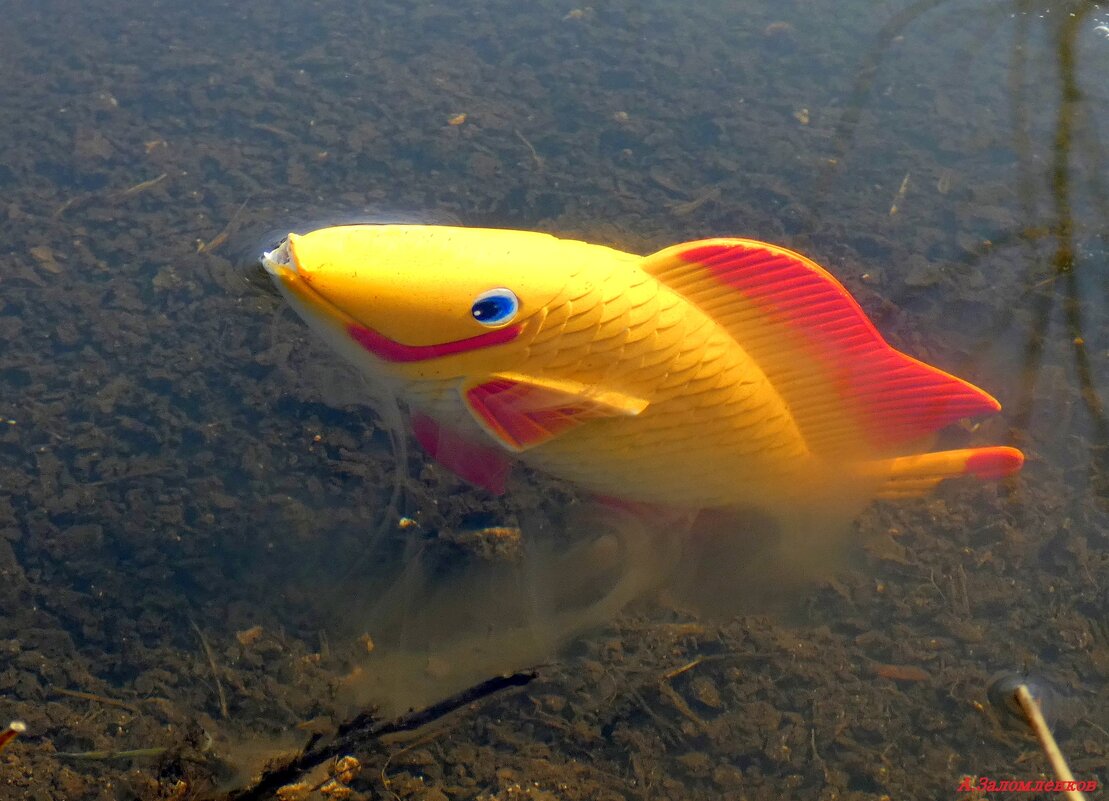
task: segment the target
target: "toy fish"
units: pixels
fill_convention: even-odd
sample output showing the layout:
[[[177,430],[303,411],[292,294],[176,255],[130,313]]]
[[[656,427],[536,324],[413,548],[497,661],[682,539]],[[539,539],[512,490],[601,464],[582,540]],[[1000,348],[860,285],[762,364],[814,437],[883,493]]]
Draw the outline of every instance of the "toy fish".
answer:
[[[746,239],[720,238],[675,245],[646,257],[536,232],[414,225],[351,225],[292,235],[262,261],[296,311],[336,349],[408,403],[415,437],[433,458],[471,482],[499,494],[514,459],[604,496],[691,509],[756,506],[784,509],[833,499],[847,487],[867,486],[869,496],[906,497],[924,494],[944,479],[966,475],[995,480],[1020,470],[1024,456],[1012,447],[988,447],[917,453],[930,434],[963,417],[999,411],[998,401],[974,386],[888,346],[844,287],[813,261],[781,247]]]

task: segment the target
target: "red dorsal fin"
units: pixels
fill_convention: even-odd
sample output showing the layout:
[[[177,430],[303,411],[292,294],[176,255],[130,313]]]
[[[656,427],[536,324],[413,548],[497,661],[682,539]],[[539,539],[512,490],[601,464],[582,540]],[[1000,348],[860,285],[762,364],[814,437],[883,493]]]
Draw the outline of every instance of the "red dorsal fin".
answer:
[[[973,385],[910,357],[888,345],[844,287],[822,267],[795,252],[757,241],[731,238],[703,240],[671,247],[645,258],[644,269],[700,307],[730,333],[740,346],[755,360],[788,404],[808,443],[815,452],[887,452],[901,444],[925,436],[960,418],[999,410],[997,401]]]

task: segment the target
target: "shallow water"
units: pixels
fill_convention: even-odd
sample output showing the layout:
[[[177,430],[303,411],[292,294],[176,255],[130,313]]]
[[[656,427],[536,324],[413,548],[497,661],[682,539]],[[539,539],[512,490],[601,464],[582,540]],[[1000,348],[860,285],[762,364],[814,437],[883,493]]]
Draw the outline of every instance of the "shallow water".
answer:
[[[582,528],[573,488],[525,475],[503,505],[396,447],[390,413],[280,302],[252,260],[279,235],[336,219],[401,219],[540,229],[642,252],[707,235],[744,235],[802,250],[838,275],[894,345],[981,385],[1003,402],[1001,415],[946,432],[943,444],[1018,444],[1030,460],[1012,483],[947,486],[927,500],[871,506],[854,526],[861,549],[830,579],[799,589],[795,615],[702,619],[672,598],[649,597],[549,656],[558,632],[538,626],[536,648],[517,657],[502,643],[488,671],[543,653],[540,677],[413,741],[362,746],[357,792],[415,797],[702,798],[931,798],[953,793],[965,776],[1029,779],[1050,774],[1033,740],[999,722],[986,697],[995,671],[1026,668],[1051,680],[1058,697],[1056,732],[1078,778],[1105,780],[1109,754],[1109,323],[1109,172],[1102,140],[1109,119],[1109,9],[1088,2],[690,3],[344,2],[35,4],[8,7],[0,31],[0,209],[0,389],[0,683],[6,712],[30,728],[0,759],[0,798],[163,798],[212,786],[216,756],[242,764],[247,744],[305,736],[296,725],[398,689],[384,684],[448,675],[458,654],[432,654],[380,680],[366,655],[371,607],[394,609],[413,641],[432,628],[405,600],[427,599],[426,575],[473,594],[471,567],[484,558],[467,531],[508,521],[557,541]],[[150,748],[171,749],[158,757],[73,758],[58,754]],[[395,584],[415,550],[427,572]],[[514,576],[491,588],[538,597]]]

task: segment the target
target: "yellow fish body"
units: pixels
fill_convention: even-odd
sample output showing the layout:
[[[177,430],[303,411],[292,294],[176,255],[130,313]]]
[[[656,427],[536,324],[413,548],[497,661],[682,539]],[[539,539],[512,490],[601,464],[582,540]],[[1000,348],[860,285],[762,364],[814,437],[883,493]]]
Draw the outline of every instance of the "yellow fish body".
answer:
[[[797,253],[749,239],[712,239],[675,246],[646,257],[541,233],[439,226],[354,225],[295,234],[262,262],[298,313],[344,355],[408,402],[415,436],[431,455],[466,479],[499,493],[513,458],[603,495],[686,508],[811,505],[860,484],[885,497],[921,495],[946,477],[999,478],[1019,470],[1024,457],[1014,448],[993,447],[904,455],[931,433],[965,416],[997,411],[1000,404],[982,390],[895,350],[884,341],[846,290],[824,269]]]

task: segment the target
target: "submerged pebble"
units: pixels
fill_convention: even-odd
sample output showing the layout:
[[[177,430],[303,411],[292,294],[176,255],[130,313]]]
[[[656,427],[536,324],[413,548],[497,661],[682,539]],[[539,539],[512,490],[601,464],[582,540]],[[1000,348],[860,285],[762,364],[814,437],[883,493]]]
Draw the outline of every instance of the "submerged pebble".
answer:
[[[697,676],[691,683],[691,688],[693,695],[698,702],[712,709],[718,710],[724,708],[724,701],[717,685],[712,679],[706,676]]]

